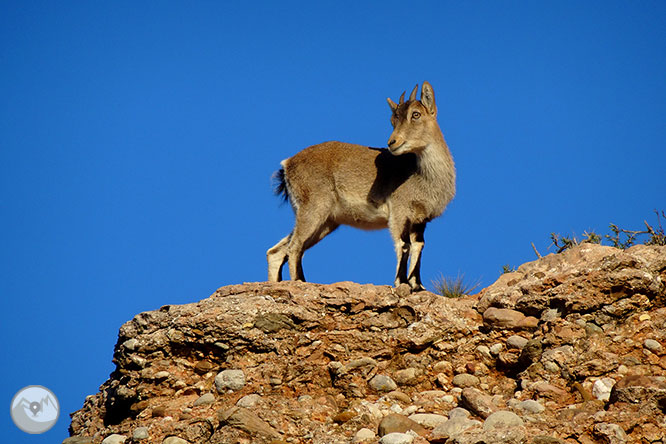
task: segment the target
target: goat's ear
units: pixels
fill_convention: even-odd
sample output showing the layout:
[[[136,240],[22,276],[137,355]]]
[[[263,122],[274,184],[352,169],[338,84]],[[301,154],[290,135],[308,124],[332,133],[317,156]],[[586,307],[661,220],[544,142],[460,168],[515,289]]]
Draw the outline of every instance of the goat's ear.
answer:
[[[432,87],[426,80],[422,86],[421,97],[420,101],[426,108],[431,115],[436,116],[437,112],[437,108],[435,102],[434,92]]]
[[[387,98],[387,101],[392,111],[395,111],[397,109],[398,105],[394,102],[393,102],[391,98]]]

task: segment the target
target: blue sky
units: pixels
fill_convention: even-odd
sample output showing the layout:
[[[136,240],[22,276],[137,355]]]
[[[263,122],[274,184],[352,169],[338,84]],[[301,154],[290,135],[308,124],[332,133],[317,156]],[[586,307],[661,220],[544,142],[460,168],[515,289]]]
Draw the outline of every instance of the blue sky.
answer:
[[[530,243],[547,254],[550,232],[569,234],[593,229],[605,233],[610,222],[629,228],[641,228],[643,219],[656,222],[652,209],[665,209],[666,117],[666,2],[418,2],[277,2],[16,2],[0,1],[0,293],[4,314],[0,323],[0,403],[7,405],[0,419],[5,442],[59,442],[67,436],[68,416],[108,378],[118,328],[140,311],[198,301],[223,285],[266,280],[265,251],[292,229],[292,210],[272,195],[270,178],[281,160],[307,146],[330,139],[383,147],[391,131],[387,101],[427,79],[434,87],[441,126],[458,167],[458,194],[443,216],[427,226],[422,275],[426,285],[438,276],[462,274],[487,286],[497,278],[503,264],[517,265],[536,258]],[[304,269],[309,281],[327,283],[345,280],[390,285],[396,262],[388,233],[341,228],[305,254]],[[59,397],[62,409],[58,424],[43,436],[25,435],[13,426],[8,414],[11,398],[21,387],[36,384],[47,386]]]

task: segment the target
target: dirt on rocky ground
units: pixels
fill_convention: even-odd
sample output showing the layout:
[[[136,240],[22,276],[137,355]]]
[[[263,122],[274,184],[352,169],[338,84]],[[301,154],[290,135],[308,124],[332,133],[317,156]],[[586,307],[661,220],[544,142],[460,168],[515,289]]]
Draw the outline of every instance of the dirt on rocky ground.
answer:
[[[426,292],[410,293],[408,288],[342,283],[327,285],[294,282],[242,284],[223,287],[202,301],[139,314],[121,327],[114,357],[116,369],[96,394],[87,397],[81,409],[73,414],[67,444],[158,443],[162,444],[227,443],[371,443],[396,444],[455,443],[459,444],[530,443],[538,444],[575,443],[666,443],[666,247],[639,245],[626,250],[584,243],[572,249],[525,264],[476,295],[452,299]]]

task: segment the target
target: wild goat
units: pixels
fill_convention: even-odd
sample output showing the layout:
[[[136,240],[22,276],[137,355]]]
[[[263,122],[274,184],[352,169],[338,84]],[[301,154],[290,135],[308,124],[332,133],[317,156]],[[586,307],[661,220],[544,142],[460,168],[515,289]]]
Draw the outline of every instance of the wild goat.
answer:
[[[365,229],[379,229],[388,227],[394,243],[397,256],[396,286],[405,282],[415,291],[424,289],[420,276],[420,264],[426,223],[442,213],[455,194],[455,169],[453,160],[436,119],[437,111],[432,85],[424,81],[420,100],[416,100],[418,83],[405,103],[403,91],[398,104],[387,98],[392,111],[391,122],[394,129],[389,139],[388,149],[380,149],[332,141],[308,147],[281,163],[282,167],[275,175],[277,181],[276,194],[281,194],[290,201],[295,212],[295,225],[291,233],[267,251],[269,281],[282,281],[282,267],[288,259],[290,277],[295,280],[305,280],[301,262],[304,252],[343,224]]]

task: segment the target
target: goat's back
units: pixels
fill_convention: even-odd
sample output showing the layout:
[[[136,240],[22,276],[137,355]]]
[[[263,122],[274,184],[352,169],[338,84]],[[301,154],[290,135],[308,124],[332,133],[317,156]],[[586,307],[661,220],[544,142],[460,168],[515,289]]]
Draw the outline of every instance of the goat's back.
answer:
[[[411,175],[416,167],[416,159],[414,155],[393,156],[387,150],[333,141],[308,147],[283,162],[284,174],[292,203],[296,209],[306,204],[310,212],[320,209],[330,211],[330,218],[338,223],[368,229],[385,228],[388,217],[387,200],[397,187]]]

